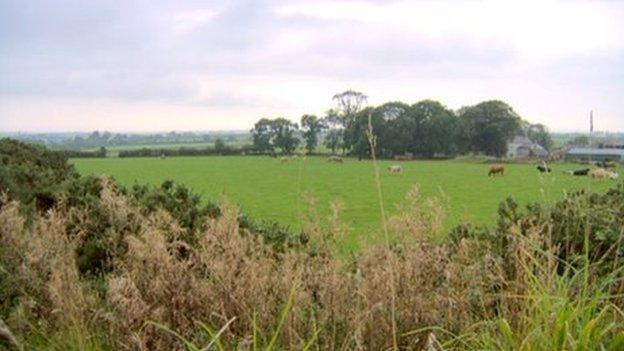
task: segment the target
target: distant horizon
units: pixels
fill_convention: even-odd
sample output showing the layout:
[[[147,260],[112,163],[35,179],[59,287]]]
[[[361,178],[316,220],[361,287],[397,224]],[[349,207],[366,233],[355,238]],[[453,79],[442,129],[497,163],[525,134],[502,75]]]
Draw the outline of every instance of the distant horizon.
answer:
[[[0,135],[7,135],[22,134],[27,135],[50,134],[90,134],[97,131],[101,133],[108,132],[114,134],[132,134],[139,135],[172,133],[170,132],[181,133],[204,133],[208,134],[225,133],[238,133],[236,134],[250,133],[251,126],[249,129],[214,130],[172,130],[150,131],[142,131],[134,130],[118,131],[102,129],[90,130],[80,130],[48,131],[14,131],[0,130]],[[588,130],[584,131],[578,130],[549,130],[551,134],[590,134]],[[592,134],[624,134],[624,130],[618,131],[594,130]]]

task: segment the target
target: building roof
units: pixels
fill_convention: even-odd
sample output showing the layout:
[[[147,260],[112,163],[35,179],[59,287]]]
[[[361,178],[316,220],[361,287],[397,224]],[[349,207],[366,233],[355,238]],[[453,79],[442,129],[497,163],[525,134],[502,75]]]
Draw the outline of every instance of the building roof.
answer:
[[[603,149],[595,148],[571,148],[566,154],[585,155],[617,155],[624,158],[624,149],[619,149],[601,148]]]

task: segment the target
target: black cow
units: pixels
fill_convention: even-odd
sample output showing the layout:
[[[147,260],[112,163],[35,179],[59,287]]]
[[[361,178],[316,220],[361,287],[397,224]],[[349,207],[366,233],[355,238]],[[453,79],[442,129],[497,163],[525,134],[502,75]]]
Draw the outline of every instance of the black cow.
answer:
[[[603,168],[615,168],[617,167],[617,163],[609,160],[602,160],[604,161],[599,161],[594,164],[597,166]]]
[[[542,173],[547,172],[551,172],[551,170],[548,166],[544,165],[538,165],[536,168]]]
[[[584,168],[586,169],[572,170],[567,171],[565,172],[575,176],[587,176],[590,170],[590,168]]]

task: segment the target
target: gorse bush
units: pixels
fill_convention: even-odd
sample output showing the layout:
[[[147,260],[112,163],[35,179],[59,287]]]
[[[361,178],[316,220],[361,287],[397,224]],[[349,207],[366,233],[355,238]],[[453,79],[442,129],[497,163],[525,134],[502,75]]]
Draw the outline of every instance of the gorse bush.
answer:
[[[511,200],[501,205],[496,229],[459,227],[445,240],[440,240],[445,202],[435,199],[422,199],[415,188],[397,208],[397,215],[389,219],[390,245],[377,241],[348,256],[341,252],[339,244],[347,232],[340,222],[340,208],[336,205],[328,217],[318,214],[312,200],[300,235],[294,235],[283,227],[251,221],[229,205],[204,204],[184,186],[168,182],[159,187],[136,186],[127,190],[108,178],[79,177],[63,184],[65,189],[54,194],[54,204],[47,211],[30,213],[22,211],[21,199],[5,195],[0,199],[0,314],[17,341],[32,349],[92,350],[107,349],[148,350],[255,349],[399,349],[619,350],[624,342],[624,316],[622,312],[622,271],[618,262],[619,238],[605,240],[622,229],[621,218],[616,218],[624,203],[621,186],[603,195],[569,194],[554,206],[519,209]]]
[[[45,211],[55,204],[54,195],[62,190],[66,182],[79,176],[67,162],[67,158],[63,153],[48,150],[42,146],[25,144],[14,140],[5,138],[0,140],[0,190],[13,199],[19,200],[25,207],[34,208]]]
[[[183,229],[185,233],[202,229],[207,217],[214,218],[220,215],[218,206],[211,202],[202,202],[199,196],[183,185],[168,181],[157,187],[137,184],[129,189],[120,186],[111,180],[92,176],[80,177],[71,165],[67,163],[66,153],[51,151],[36,145],[31,145],[8,139],[1,139],[0,144],[0,157],[2,164],[0,171],[0,190],[7,195],[9,200],[17,200],[22,204],[21,208],[30,214],[27,218],[32,218],[34,210],[42,213],[56,206],[68,208],[67,232],[71,236],[80,236],[82,239],[76,249],[78,255],[76,259],[80,273],[96,275],[110,270],[110,257],[126,248],[124,240],[126,235],[135,231],[137,227],[136,221],[119,221],[106,215],[106,209],[101,199],[104,183],[124,195],[134,204],[140,207],[142,214],[151,214],[161,210],[168,212]],[[266,237],[266,241],[273,244],[277,247],[286,245],[295,237],[288,227],[266,221],[257,221],[241,213],[241,226],[253,235],[261,235]],[[109,232],[115,232],[118,236],[112,241]],[[191,240],[193,236],[185,235],[185,239]]]

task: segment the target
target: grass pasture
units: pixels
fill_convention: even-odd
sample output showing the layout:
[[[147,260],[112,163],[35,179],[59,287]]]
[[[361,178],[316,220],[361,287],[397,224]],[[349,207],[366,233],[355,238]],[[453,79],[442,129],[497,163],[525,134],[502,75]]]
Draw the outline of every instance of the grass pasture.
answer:
[[[134,158],[78,159],[71,160],[82,174],[108,174],[127,186],[137,183],[157,185],[168,179],[184,183],[207,199],[218,200],[227,199],[255,218],[273,220],[299,228],[301,215],[307,211],[307,199],[313,198],[322,214],[328,213],[331,202],[337,201],[342,204],[342,221],[352,229],[353,236],[379,227],[380,216],[372,162],[347,159],[344,164],[331,164],[321,157],[312,157],[305,160],[293,160],[288,164],[281,164],[278,159],[266,157],[211,157]],[[561,173],[566,169],[580,168],[576,164],[552,164],[552,174],[540,174],[533,165],[519,164],[507,164],[505,176],[492,178],[487,176],[489,165],[451,161],[414,161],[401,163],[403,174],[389,174],[386,167],[396,161],[380,161],[381,177],[385,208],[391,214],[410,188],[417,185],[424,198],[444,194],[447,214],[445,225],[449,227],[464,221],[482,224],[493,224],[499,202],[510,196],[523,205],[534,201],[545,202],[560,199],[565,191],[590,187],[599,192],[613,186],[613,181],[594,182],[586,177],[574,177]]]

